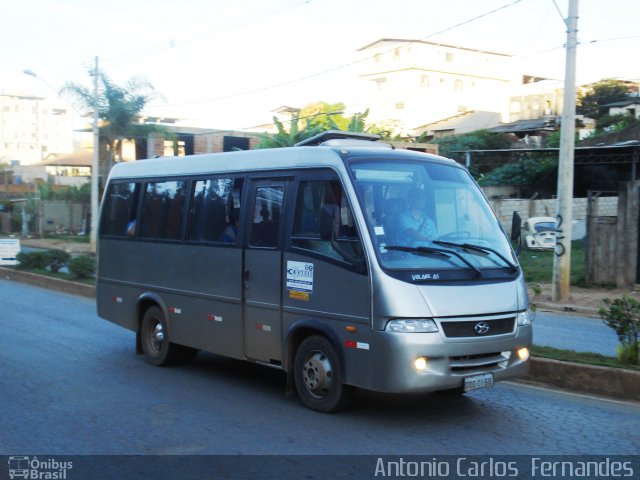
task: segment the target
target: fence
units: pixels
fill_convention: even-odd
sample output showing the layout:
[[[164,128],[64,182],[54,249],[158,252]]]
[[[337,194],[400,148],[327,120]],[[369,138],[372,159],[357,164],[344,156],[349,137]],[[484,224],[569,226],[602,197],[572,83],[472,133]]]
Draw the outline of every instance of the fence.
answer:
[[[31,234],[43,235],[53,233],[78,234],[87,232],[89,223],[89,204],[60,200],[37,201],[32,199],[14,203],[12,211],[0,213],[0,233],[9,234],[18,233],[22,235]]]
[[[587,218],[587,226],[588,240],[586,252],[586,282],[590,285],[614,285],[620,288],[628,287],[640,281],[639,260],[639,248],[638,239],[640,227],[639,217],[640,195],[640,181],[621,183],[619,190],[617,216],[601,215],[591,209]],[[597,200],[591,199],[590,206]]]

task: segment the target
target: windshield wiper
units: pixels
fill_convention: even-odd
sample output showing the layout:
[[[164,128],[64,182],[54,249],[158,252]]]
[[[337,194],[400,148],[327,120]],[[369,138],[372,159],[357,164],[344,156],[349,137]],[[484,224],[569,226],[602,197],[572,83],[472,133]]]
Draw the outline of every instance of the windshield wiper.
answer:
[[[450,250],[423,246],[411,247],[395,245],[388,245],[383,248],[390,250],[403,251],[413,253],[422,253],[449,258],[453,255],[462,261],[467,266],[475,272],[477,276],[482,276],[481,271],[457,252]]]
[[[513,272],[517,272],[517,266],[511,262],[496,250],[491,248],[467,243],[459,243],[437,240],[431,242],[439,245],[448,246],[462,248],[471,251],[475,251],[483,253],[493,253],[505,263]]]

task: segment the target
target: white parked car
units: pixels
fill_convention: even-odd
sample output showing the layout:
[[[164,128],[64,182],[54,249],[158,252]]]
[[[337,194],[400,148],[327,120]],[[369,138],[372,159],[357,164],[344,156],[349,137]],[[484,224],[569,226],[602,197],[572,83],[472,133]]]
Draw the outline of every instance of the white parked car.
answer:
[[[554,250],[556,243],[556,219],[552,217],[531,217],[525,221],[522,230],[522,236],[523,242],[529,250]]]

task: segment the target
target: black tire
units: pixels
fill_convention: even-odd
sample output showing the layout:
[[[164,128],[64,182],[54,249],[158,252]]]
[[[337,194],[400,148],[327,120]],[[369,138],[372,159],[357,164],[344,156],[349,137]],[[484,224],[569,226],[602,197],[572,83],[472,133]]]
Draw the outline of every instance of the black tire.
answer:
[[[161,309],[156,306],[151,306],[145,313],[142,320],[140,332],[140,338],[142,350],[148,363],[157,366],[167,366],[187,363],[191,361],[196,357],[198,350],[192,348],[179,345],[169,342],[167,323],[164,315]]]
[[[323,336],[310,336],[301,343],[296,353],[294,363],[294,382],[299,398],[306,407],[324,413],[334,412],[345,408],[350,402],[353,396],[354,388],[343,384],[340,360],[332,343]]]

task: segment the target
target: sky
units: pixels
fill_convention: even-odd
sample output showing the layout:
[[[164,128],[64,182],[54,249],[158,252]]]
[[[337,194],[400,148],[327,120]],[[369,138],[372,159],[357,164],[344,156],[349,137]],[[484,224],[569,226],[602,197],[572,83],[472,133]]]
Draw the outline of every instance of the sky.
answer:
[[[91,87],[89,72],[97,55],[101,70],[119,85],[136,76],[149,81],[160,95],[145,111],[150,115],[182,118],[184,124],[211,128],[259,130],[253,127],[269,122],[275,109],[284,105],[298,107],[317,101],[346,103],[348,113],[362,112],[372,103],[363,80],[359,78],[368,55],[357,50],[381,38],[422,40],[510,54],[513,67],[524,73],[564,80],[567,0],[179,0],[111,0],[107,2],[80,0],[0,0],[2,11],[0,34],[0,90],[19,90],[52,98],[68,80]],[[577,79],[578,85],[606,78],[623,78],[640,82],[640,3],[636,0],[579,0]],[[24,74],[25,68],[37,73],[38,79]]]

